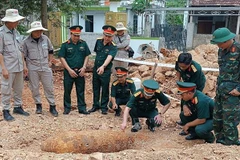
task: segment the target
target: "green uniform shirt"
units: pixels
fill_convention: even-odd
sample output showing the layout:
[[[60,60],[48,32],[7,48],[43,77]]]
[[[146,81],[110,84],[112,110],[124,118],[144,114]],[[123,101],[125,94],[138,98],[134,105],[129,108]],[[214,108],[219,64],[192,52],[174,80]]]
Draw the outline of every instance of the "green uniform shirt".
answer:
[[[127,78],[125,83],[123,84],[122,84],[118,82],[120,81],[116,80],[112,83],[111,92],[111,97],[119,98],[122,99],[126,99],[130,98],[131,94],[133,94],[136,90],[136,88],[133,80],[129,78]]]
[[[160,90],[156,90],[154,94],[150,99],[146,99],[144,96],[144,91],[142,87],[141,89],[137,90],[131,97],[128,103],[127,102],[127,107],[131,108],[136,107],[141,110],[145,111],[149,111],[154,109],[156,108],[156,104],[157,100],[157,98],[162,105],[165,105],[171,102],[169,100]]]
[[[197,90],[198,90],[202,91],[204,88],[206,80],[204,73],[202,72],[202,68],[197,62],[193,61],[192,62],[189,68],[184,71],[178,66],[178,62],[176,62],[175,66],[175,70],[179,72],[180,74],[180,76],[184,82],[191,82],[196,84],[197,88]]]
[[[192,114],[190,117],[193,119],[212,119],[213,117],[213,113],[214,103],[213,99],[212,99],[206,95],[201,92],[197,90],[196,91],[194,95],[193,99],[192,99],[188,101],[183,101],[182,105],[187,105],[190,110],[191,110]]]
[[[80,39],[77,43],[77,44],[72,43],[72,41],[70,38],[67,42],[63,43],[60,50],[58,54],[59,58],[60,57],[66,58],[65,59],[70,68],[82,68],[84,63],[85,57],[91,54],[91,53],[86,42]]]
[[[217,83],[218,86],[225,82],[230,82],[228,83],[227,83],[224,90],[226,90],[226,94],[227,93],[236,88],[240,93],[240,90],[240,49],[240,44],[239,44],[235,42],[234,43],[230,49],[229,50],[225,50],[219,49],[218,54],[219,73]],[[220,88],[224,87],[225,86],[221,86]]]
[[[97,39],[94,50],[96,52],[96,56],[94,66],[95,70],[96,69],[100,67],[104,64],[104,62],[107,58],[108,55],[110,55],[114,58],[117,52],[117,48],[115,44],[113,42],[109,43],[104,46],[102,37],[101,39]],[[112,65],[113,58],[112,61],[104,68],[107,69],[111,69]]]

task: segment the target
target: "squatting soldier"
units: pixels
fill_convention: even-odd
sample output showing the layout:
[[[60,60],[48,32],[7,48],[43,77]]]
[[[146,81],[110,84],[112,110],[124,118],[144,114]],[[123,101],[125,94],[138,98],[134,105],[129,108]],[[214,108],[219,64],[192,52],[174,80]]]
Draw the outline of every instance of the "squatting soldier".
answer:
[[[93,82],[92,80],[93,88],[93,105],[89,112],[94,112],[98,110],[99,109],[101,109],[102,113],[102,114],[106,115],[108,110],[107,106],[109,101],[109,87],[111,72],[113,58],[114,58],[117,52],[117,48],[115,44],[112,41],[113,36],[116,30],[116,28],[112,26],[108,25],[105,25],[102,27],[103,31],[103,38],[98,39],[96,42],[94,50],[96,52],[96,56],[93,71]],[[100,93],[101,90],[101,95]],[[101,101],[100,99],[101,96]]]
[[[136,91],[136,88],[133,80],[127,77],[128,70],[126,68],[120,67],[115,67],[117,80],[116,80],[112,83],[111,92],[111,97],[109,105],[109,107],[115,110],[115,116],[120,116],[121,110],[120,104],[121,105],[126,105],[129,100],[131,95]]]
[[[84,27],[77,25],[69,28],[70,30],[71,36],[69,40],[62,44],[61,48],[58,55],[60,58],[60,60],[64,67],[64,110],[63,114],[67,115],[68,114],[70,113],[71,109],[71,93],[73,85],[74,82],[76,87],[77,100],[77,104],[78,110],[80,114],[88,114],[90,113],[86,111],[85,94],[84,96],[85,86],[85,76],[84,78],[86,67],[88,62],[89,56],[91,53],[88,46],[86,42],[81,39],[80,40],[80,35],[81,31]]]
[[[160,126],[162,122],[162,117],[164,113],[168,110],[170,106],[170,102],[168,98],[159,90],[159,85],[156,81],[149,79],[151,80],[146,80],[142,82],[143,87],[136,91],[131,97],[124,111],[123,119],[123,123],[121,124],[121,128],[123,131],[126,127],[127,123],[128,114],[130,114],[132,121],[132,126],[133,124],[131,131],[133,132],[137,132],[142,129],[141,125],[139,121],[139,117],[142,117],[147,118],[146,124],[148,125],[148,129],[153,132],[155,131],[155,126]],[[159,113],[156,107],[157,99],[158,99],[160,103],[164,106],[160,112]]]
[[[14,93],[13,100],[14,98],[14,106],[13,113],[22,115],[29,116],[29,113],[25,112],[22,107],[22,91],[24,86],[23,77],[27,75],[27,70],[26,65],[24,61],[24,56],[20,49],[21,42],[22,44],[20,35],[16,29],[19,21],[25,18],[25,17],[20,16],[17,9],[7,9],[5,16],[2,20],[4,24],[0,29],[0,61],[1,69],[0,67],[1,75],[1,101],[3,110],[3,114],[4,120],[9,121],[15,120],[9,111],[11,107],[10,102],[12,95],[12,89]]]
[[[47,29],[42,27],[42,26],[41,22],[37,21],[31,23],[31,29],[30,29],[26,32],[31,34],[24,40],[23,45],[23,52],[25,56],[27,68],[28,68],[29,85],[32,93],[32,96],[35,102],[36,106],[36,113],[38,114],[42,114],[42,109],[41,96],[39,90],[40,85],[38,84],[41,82],[43,86],[45,96],[48,101],[49,105],[50,105],[49,110],[52,115],[56,117],[58,116],[58,112],[57,112],[55,103],[53,87],[53,77],[51,68],[51,61],[53,57],[53,47],[48,37],[44,35],[43,36],[43,31],[47,31]]]
[[[175,65],[175,69],[177,72],[177,80],[185,82],[191,82],[196,84],[198,90],[202,92],[205,86],[206,80],[206,78],[202,70],[202,67],[197,62],[192,60],[192,55],[189,53],[181,53],[178,57],[178,58]],[[177,121],[177,124],[181,125],[183,124],[179,121]],[[181,102],[182,104],[182,99]],[[182,112],[182,107],[181,110]]]
[[[240,58],[240,44],[233,39],[236,35],[230,31],[226,28],[220,28],[215,30],[213,34],[213,38],[211,41],[212,44],[217,44],[219,48],[218,53],[219,74],[217,81],[217,88],[215,100],[216,104],[214,109],[213,122],[213,128],[217,139],[216,142],[225,145],[240,145],[238,134],[238,130],[237,126],[239,122],[240,118]]]
[[[196,89],[196,85],[195,83],[187,82],[183,82],[177,81],[178,89],[178,94],[180,94],[182,98],[183,102],[183,110],[180,114],[180,118],[183,124],[183,131],[178,134],[183,135],[185,135],[190,134],[184,138],[187,140],[202,139],[203,139],[208,143],[213,143],[215,139],[215,138],[212,132],[213,128],[213,114],[214,102],[212,99]]]

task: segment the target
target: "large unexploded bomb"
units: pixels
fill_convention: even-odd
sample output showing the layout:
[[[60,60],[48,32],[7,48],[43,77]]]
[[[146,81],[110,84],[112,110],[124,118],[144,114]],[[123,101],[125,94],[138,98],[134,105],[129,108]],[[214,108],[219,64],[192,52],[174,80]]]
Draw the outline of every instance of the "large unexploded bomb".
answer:
[[[102,153],[111,152],[117,152],[122,150],[129,149],[134,142],[134,140],[133,136],[121,131],[120,131],[98,130],[94,130],[90,131],[70,131],[57,134],[52,137],[48,138],[47,140],[42,143],[41,148],[43,151],[59,153],[80,153],[87,154],[95,152],[104,152]]]

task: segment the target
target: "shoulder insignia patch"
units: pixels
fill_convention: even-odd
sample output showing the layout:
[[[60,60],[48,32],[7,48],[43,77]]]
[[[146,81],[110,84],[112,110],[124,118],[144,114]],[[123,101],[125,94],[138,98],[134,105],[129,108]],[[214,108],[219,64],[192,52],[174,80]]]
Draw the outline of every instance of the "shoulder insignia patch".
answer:
[[[116,45],[112,40],[111,44],[112,42],[113,46],[117,46]]]
[[[154,92],[159,93],[160,93],[162,92],[158,89]]]
[[[139,91],[135,93],[134,96],[135,97],[139,96],[140,94],[141,96],[141,91]]]
[[[117,79],[114,83],[113,81],[113,86],[116,86],[119,82]]]
[[[195,66],[193,65],[191,65],[191,67],[193,71],[193,72],[197,72],[197,70]]]
[[[127,79],[126,82],[131,83],[133,83],[133,80],[131,79]]]
[[[198,98],[196,97],[195,96],[192,100],[193,105],[194,104],[197,104],[198,102]]]

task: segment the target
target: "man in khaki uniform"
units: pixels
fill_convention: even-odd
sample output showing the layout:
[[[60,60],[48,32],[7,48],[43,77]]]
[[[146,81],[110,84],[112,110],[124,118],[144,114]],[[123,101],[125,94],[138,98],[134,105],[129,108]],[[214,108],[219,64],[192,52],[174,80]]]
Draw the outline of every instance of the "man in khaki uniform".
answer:
[[[27,69],[28,67],[29,86],[32,92],[32,96],[35,102],[36,106],[36,113],[38,114],[42,114],[42,109],[41,96],[39,90],[39,83],[41,82],[43,85],[45,97],[46,97],[50,106],[49,110],[52,115],[56,117],[58,116],[58,112],[56,111],[56,107],[54,98],[53,85],[53,77],[51,68],[51,61],[53,57],[53,47],[48,37],[42,34],[44,32],[42,31],[47,31],[47,29],[43,28],[41,22],[37,21],[31,23],[31,29],[28,30],[27,33],[32,33],[24,40],[23,45],[23,52],[26,59]]]
[[[116,44],[118,51],[115,57],[116,58],[129,58],[127,49],[128,50],[130,42],[130,37],[128,33],[127,34],[127,29],[123,24],[122,22],[118,22],[116,25],[116,28],[117,32],[114,36],[113,38],[113,42]],[[127,69],[128,68],[128,64],[127,62],[113,61],[113,64],[112,71],[114,75],[116,73],[114,69],[116,67],[123,67]]]
[[[27,70],[26,66],[24,62],[24,57],[20,50],[20,46],[21,40],[20,35],[16,29],[17,25],[20,20],[24,19],[24,17],[20,16],[17,9],[7,9],[5,16],[2,20],[4,24],[0,29],[0,63],[1,67],[0,70],[2,74],[1,77],[1,86],[2,100],[3,114],[4,120],[9,121],[15,120],[14,118],[9,112],[11,107],[10,102],[12,88],[13,92],[14,106],[13,113],[22,115],[29,116],[29,113],[25,112],[22,107],[22,101],[23,79],[23,70],[25,75],[27,74]]]

